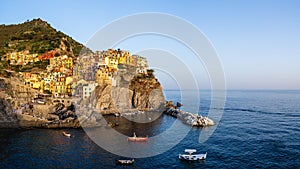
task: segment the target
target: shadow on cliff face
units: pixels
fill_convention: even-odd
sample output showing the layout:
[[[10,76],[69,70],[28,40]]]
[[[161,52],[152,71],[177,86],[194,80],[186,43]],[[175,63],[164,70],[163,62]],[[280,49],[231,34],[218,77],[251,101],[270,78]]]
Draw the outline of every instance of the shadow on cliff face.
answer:
[[[77,102],[76,107],[88,107],[105,114],[124,113],[130,111],[147,111],[145,110],[162,111],[164,110],[165,100],[162,88],[160,84],[154,75],[152,70],[149,70],[150,73],[146,74],[138,74],[128,68],[124,70],[119,70],[116,74],[114,78],[116,81],[114,85],[110,83],[104,82],[98,83],[95,89],[89,98],[81,100]]]
[[[88,98],[80,98],[75,101],[76,113],[80,122],[82,127],[99,126],[116,126],[116,122],[104,121],[102,115],[119,115],[126,119],[135,123],[150,123],[159,118],[165,109],[165,100],[161,84],[157,80],[154,75],[154,71],[149,69],[147,73],[137,73],[134,67],[126,66],[123,65],[119,70],[114,73],[113,77],[115,81],[114,82],[101,79],[97,81],[97,85],[94,90]],[[142,114],[147,112],[147,118],[138,118],[138,114]],[[132,116],[136,116],[137,118],[132,118]]]

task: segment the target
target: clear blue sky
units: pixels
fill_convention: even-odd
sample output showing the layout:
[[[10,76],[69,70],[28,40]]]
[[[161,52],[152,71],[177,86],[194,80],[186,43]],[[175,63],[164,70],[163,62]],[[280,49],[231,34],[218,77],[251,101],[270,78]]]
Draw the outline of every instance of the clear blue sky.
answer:
[[[140,1],[136,0],[126,1],[119,0],[105,1],[79,1],[65,0],[61,1],[57,0],[45,1],[30,0],[22,1],[22,0],[1,1],[0,12],[0,24],[6,24],[19,23],[36,18],[40,18],[45,20],[57,29],[67,34],[82,43],[86,43],[90,37],[102,27],[114,20],[127,15],[143,12],[160,12],[167,13],[178,16],[190,22],[196,26],[208,37],[215,47],[223,65],[226,76],[228,89],[300,89],[300,1],[265,0],[263,1],[256,0],[250,1],[235,1],[231,0],[223,1],[176,1],[172,0]],[[207,84],[199,79],[199,85],[207,89]]]

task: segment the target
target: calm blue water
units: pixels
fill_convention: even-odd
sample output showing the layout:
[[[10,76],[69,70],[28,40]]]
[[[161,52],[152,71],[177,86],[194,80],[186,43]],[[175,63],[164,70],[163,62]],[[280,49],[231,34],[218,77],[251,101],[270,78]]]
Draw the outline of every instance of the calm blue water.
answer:
[[[222,119],[212,136],[205,142],[201,144],[198,141],[199,134],[203,129],[195,128],[191,129],[187,136],[176,146],[164,153],[153,157],[145,158],[137,158],[133,166],[121,166],[116,164],[115,160],[122,158],[116,155],[112,154],[101,148],[96,144],[85,134],[83,130],[73,129],[67,129],[76,137],[66,138],[61,135],[61,130],[38,129],[28,130],[0,130],[0,168],[300,168],[300,91],[228,91],[226,104]],[[175,120],[172,117],[164,116],[154,122],[147,124],[128,125],[124,126],[120,125],[116,129],[123,133],[131,133],[133,130],[140,134],[147,132],[150,136],[163,132],[173,124]],[[201,152],[208,152],[207,160],[203,162],[185,162],[179,161],[177,155],[183,152],[185,148],[194,148]],[[166,91],[165,94],[168,100],[180,101],[185,105],[181,108],[192,112],[197,103],[193,102],[195,98],[180,98],[180,91]],[[207,114],[210,104],[210,93],[207,91],[200,91],[201,114]],[[189,127],[183,124],[178,126],[178,131]],[[196,91],[188,91],[192,94]],[[167,142],[159,144],[169,144]],[[210,130],[209,127],[204,130]]]

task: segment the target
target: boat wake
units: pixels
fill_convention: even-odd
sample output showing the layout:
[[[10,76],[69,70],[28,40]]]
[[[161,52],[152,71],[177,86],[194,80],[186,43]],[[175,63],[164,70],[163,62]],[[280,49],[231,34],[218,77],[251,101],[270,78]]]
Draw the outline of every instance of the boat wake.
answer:
[[[261,114],[268,115],[275,115],[289,117],[300,117],[300,114],[283,113],[277,112],[271,112],[256,110],[251,109],[237,108],[224,108],[224,111],[227,112],[233,112],[237,111],[242,112],[249,112]],[[217,109],[219,108],[215,108],[213,109]]]

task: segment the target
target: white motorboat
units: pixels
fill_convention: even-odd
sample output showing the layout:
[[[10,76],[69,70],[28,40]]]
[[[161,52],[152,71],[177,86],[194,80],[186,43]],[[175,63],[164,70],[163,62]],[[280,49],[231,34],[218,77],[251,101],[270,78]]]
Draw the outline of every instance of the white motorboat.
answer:
[[[199,160],[205,160],[207,155],[207,151],[205,154],[192,154],[196,152],[196,149],[185,149],[185,152],[190,154],[179,154],[179,159],[182,160],[194,161]]]
[[[117,160],[118,163],[124,165],[130,165],[134,163],[134,159],[130,159],[132,160]]]

